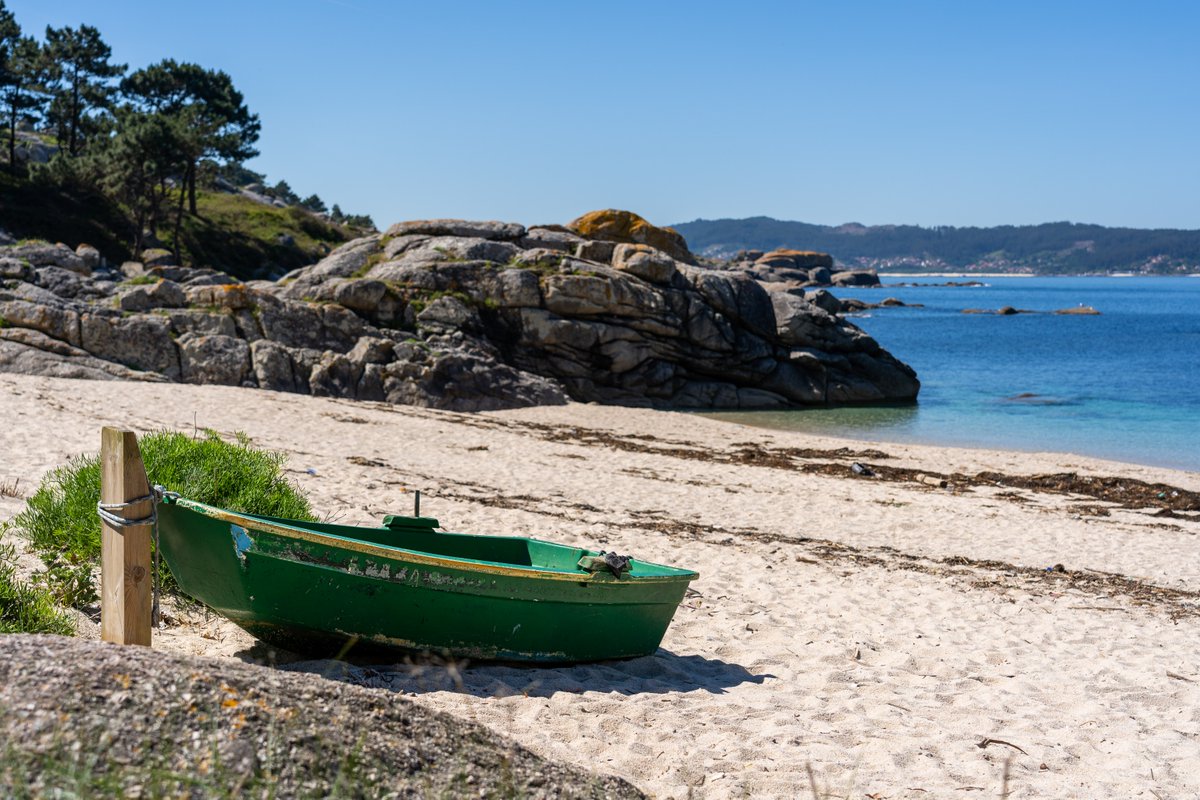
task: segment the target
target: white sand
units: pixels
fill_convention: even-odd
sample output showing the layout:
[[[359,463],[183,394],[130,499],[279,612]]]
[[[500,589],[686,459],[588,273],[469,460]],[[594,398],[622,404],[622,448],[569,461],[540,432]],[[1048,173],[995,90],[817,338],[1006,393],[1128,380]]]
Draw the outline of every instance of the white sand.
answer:
[[[1105,571],[1184,591],[1200,587],[1199,520],[1153,518],[1143,511],[1112,510],[1109,517],[1085,513],[1095,500],[1025,492],[1026,504],[996,497],[999,488],[954,492],[905,483],[831,477],[788,469],[721,463],[720,458],[745,446],[862,449],[863,443],[746,428],[687,415],[583,405],[471,415],[219,387],[87,382],[0,375],[0,480],[30,493],[43,473],[72,455],[98,449],[101,427],[244,430],[261,446],[288,452],[293,476],[322,514],[355,524],[411,508],[410,488],[423,491],[423,511],[453,530],[527,535],[607,548],[696,569],[702,574],[654,658],[560,669],[468,666],[458,687],[446,670],[348,669],[350,677],[501,729],[542,755],[621,775],[658,797],[810,797],[810,776],[829,797],[985,797],[999,794],[1008,757],[1010,797],[1192,797],[1200,795],[1200,619],[1195,595],[1156,605],[1003,566]],[[1067,456],[878,444],[893,460],[857,459],[942,472],[1079,473],[1128,476],[1200,491],[1200,475]],[[217,618],[167,628],[155,642],[166,649],[226,655],[246,652],[251,639]],[[713,453],[717,461],[640,450],[647,448]],[[20,499],[2,497],[0,520],[20,510]],[[1004,563],[946,565],[950,556]],[[598,431],[615,435],[617,447],[593,441]]]

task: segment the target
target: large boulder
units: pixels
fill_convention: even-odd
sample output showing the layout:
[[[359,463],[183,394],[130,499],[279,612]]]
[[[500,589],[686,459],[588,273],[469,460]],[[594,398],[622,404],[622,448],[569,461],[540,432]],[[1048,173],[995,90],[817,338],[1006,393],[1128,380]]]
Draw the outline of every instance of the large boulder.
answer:
[[[528,229],[525,235],[518,242],[522,248],[528,249],[541,248],[569,253],[574,253],[580,244],[587,240],[565,229],[553,228],[540,226]]]
[[[37,273],[34,267],[27,261],[9,256],[0,257],[0,279],[12,279],[25,282],[33,282],[36,278]]]
[[[423,323],[440,325],[453,329],[463,329],[475,331],[479,329],[481,324],[478,313],[459,298],[447,295],[436,298],[416,315],[417,320]]]
[[[186,305],[230,310],[254,308],[255,302],[253,291],[243,284],[237,283],[227,283],[195,286],[187,289],[185,295]]]
[[[755,262],[756,264],[771,267],[788,267],[796,269],[810,270],[816,268],[833,269],[833,258],[827,253],[789,249],[777,249],[760,256]]]
[[[252,370],[257,383],[261,388],[279,391],[292,392],[301,390],[296,379],[293,360],[288,348],[269,340],[263,339],[250,344]]]
[[[104,264],[104,260],[97,248],[85,243],[81,243],[76,247],[75,254],[81,258],[89,271],[93,271],[100,268]]]
[[[830,282],[836,286],[878,286],[880,282],[877,272],[873,270],[849,270],[840,272],[833,273],[830,278]]]
[[[842,313],[844,306],[841,300],[829,292],[823,289],[819,289],[809,294],[805,295],[805,299],[812,305],[832,315]]]
[[[152,276],[176,282],[185,287],[237,284],[241,282],[226,273],[217,270],[206,268],[187,267],[170,264],[147,265],[145,272]]]
[[[138,285],[121,293],[118,297],[119,307],[124,311],[144,311],[156,308],[179,308],[186,305],[188,299],[183,289],[177,283],[167,280],[160,280],[150,285]]]
[[[285,286],[295,282],[303,286],[316,284],[331,278],[348,278],[365,272],[371,259],[379,253],[381,236],[373,235],[351,241],[335,249],[315,265],[304,267],[287,274],[280,279],[280,283]]]
[[[0,256],[26,262],[35,267],[56,266],[83,275],[90,275],[92,271],[85,260],[64,244],[52,244],[44,242],[29,242],[8,247],[0,248]]]
[[[160,375],[130,369],[114,362],[95,357],[82,350],[29,328],[0,328],[0,371],[52,377],[100,380],[164,380]]]
[[[588,212],[566,225],[571,231],[584,238],[609,242],[644,244],[661,251],[675,259],[690,264],[696,263],[696,259],[689,251],[684,237],[673,229],[654,226],[634,212],[612,209]]]
[[[147,268],[176,266],[177,260],[172,252],[162,248],[149,248],[142,251],[140,260]]]
[[[158,315],[146,314],[123,317],[101,312],[83,312],[79,317],[81,347],[94,356],[119,363],[137,370],[152,372],[176,380],[180,377],[179,357],[168,320]]]
[[[514,368],[477,352],[456,349],[436,358],[394,362],[384,370],[384,393],[389,402],[400,403],[458,411],[483,411],[534,405],[561,405],[568,401],[567,395],[556,381]]]
[[[474,238],[503,241],[516,241],[526,234],[526,228],[520,224],[491,221],[480,222],[454,219],[434,219],[409,221],[397,223],[388,228],[384,235],[387,238],[411,235],[420,235],[438,237],[451,237]]]
[[[179,348],[182,378],[185,382],[200,384],[239,385],[251,370],[250,346],[242,339],[225,335],[200,335],[189,333],[180,337],[177,342]]]
[[[677,273],[674,260],[666,254],[647,245],[631,244],[617,244],[612,259],[612,266],[616,270],[630,274],[652,283],[668,285]]]

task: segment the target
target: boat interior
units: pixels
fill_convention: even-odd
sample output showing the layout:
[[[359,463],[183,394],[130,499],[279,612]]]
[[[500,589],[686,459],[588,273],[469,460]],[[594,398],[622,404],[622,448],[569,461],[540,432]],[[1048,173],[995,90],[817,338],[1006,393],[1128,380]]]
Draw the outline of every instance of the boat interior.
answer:
[[[364,527],[294,520],[247,514],[241,515],[289,527],[296,527],[338,537],[437,556],[494,563],[530,569],[560,572],[584,572],[578,565],[583,556],[596,555],[596,551],[531,538],[454,533],[437,530],[439,523],[435,518],[387,516],[382,527]],[[687,574],[685,570],[633,560],[630,576],[658,576]]]

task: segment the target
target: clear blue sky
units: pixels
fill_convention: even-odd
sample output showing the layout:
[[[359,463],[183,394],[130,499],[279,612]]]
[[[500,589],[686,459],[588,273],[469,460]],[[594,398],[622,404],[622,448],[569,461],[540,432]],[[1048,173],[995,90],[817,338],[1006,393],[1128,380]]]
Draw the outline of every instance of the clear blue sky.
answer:
[[[27,32],[87,22],[100,28],[118,59],[136,68],[169,56],[228,71],[262,121],[261,155],[249,166],[350,211],[371,213],[381,226],[400,219],[443,216],[562,223],[592,208],[627,207],[660,224],[706,218],[762,215],[821,223],[994,225],[1066,220],[1111,225],[1200,228],[1200,2],[779,2],[387,2],[383,0],[191,0],[6,0]]]

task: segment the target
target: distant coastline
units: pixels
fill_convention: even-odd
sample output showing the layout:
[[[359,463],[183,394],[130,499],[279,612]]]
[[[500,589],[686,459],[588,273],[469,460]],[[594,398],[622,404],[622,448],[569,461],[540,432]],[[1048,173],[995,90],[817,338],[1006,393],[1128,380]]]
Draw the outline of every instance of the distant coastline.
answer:
[[[841,268],[889,273],[914,271],[924,274],[965,273],[974,277],[987,274],[1098,275],[1127,272],[1142,275],[1184,275],[1200,272],[1200,230],[1114,228],[1097,225],[1057,222],[1036,225],[977,227],[848,224],[831,226],[761,217],[738,219],[695,220],[671,226],[685,237],[693,251],[711,259],[728,259],[739,251],[789,249],[830,253]]]
[[[1022,278],[1055,277],[1051,275],[1038,275],[1023,273],[1001,273],[965,272],[884,272],[878,273],[880,278],[968,278],[976,279],[983,278]]]
[[[1041,273],[1037,274],[1000,272],[970,272],[959,271],[955,272],[878,272],[879,278],[969,278],[973,279],[986,278],[1171,278],[1200,278],[1200,272],[1172,275],[1134,273],[1130,272],[1095,273],[1078,274],[1068,273]]]

